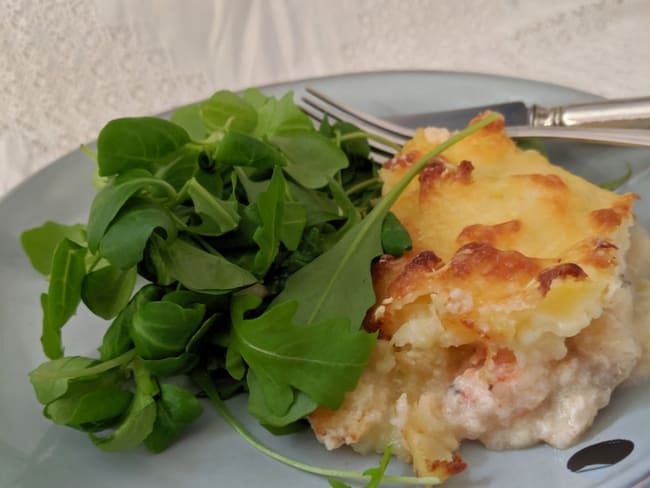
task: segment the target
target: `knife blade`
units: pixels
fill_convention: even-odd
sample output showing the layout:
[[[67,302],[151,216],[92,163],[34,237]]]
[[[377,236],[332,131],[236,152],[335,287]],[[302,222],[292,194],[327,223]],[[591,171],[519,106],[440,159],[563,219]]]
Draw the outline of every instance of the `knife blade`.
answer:
[[[562,127],[578,126],[593,127],[650,128],[650,97],[608,100],[586,103],[549,107],[537,105],[527,105],[520,101],[492,104],[447,111],[415,113],[385,116],[384,119],[399,125],[412,128],[438,126],[454,130],[464,128],[478,113],[488,110],[496,111],[503,115],[507,126]]]
[[[427,127],[445,127],[451,130],[459,130],[465,128],[472,119],[482,112],[488,110],[499,112],[504,116],[507,125],[516,126],[529,125],[529,108],[522,102],[508,102],[489,105],[478,106],[446,111],[394,115],[381,117],[390,122],[406,127],[412,128]]]

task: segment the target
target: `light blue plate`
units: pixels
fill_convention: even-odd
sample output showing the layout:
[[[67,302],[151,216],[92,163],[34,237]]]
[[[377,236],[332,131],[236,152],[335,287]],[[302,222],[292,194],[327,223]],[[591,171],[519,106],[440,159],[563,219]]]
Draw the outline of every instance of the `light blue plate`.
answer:
[[[39,341],[41,318],[39,294],[46,289],[44,281],[30,266],[19,245],[20,232],[50,219],[68,223],[85,222],[94,191],[91,181],[94,163],[76,150],[28,180],[0,201],[0,416],[0,487],[49,488],[92,486],[96,488],[131,487],[147,488],[243,486],[274,488],[292,486],[325,488],[328,484],[324,479],[287,468],[252,449],[207,405],[203,416],[182,440],[162,454],[152,455],[142,448],[128,453],[107,454],[93,447],[84,434],[54,425],[43,418],[26,374],[44,360]],[[510,452],[492,452],[474,443],[463,444],[462,453],[470,468],[445,485],[451,487],[630,487],[648,478],[650,471],[650,389],[648,383],[620,390],[579,445],[564,451],[542,446]],[[549,104],[594,100],[595,96],[563,87],[531,81],[485,75],[445,72],[384,72],[331,77],[265,87],[267,93],[279,95],[291,89],[298,94],[308,84],[340,100],[377,115],[441,110],[512,100]],[[636,209],[640,221],[650,228],[650,151],[568,143],[550,144],[551,159],[597,183],[613,179],[625,173],[625,161],[633,165],[636,175],[623,189],[649,198],[638,203]],[[245,402],[241,398],[230,403],[237,414],[262,441],[283,453],[320,466],[362,470],[377,463],[377,456],[362,457],[347,449],[327,453],[314,439],[310,432],[275,439],[245,414]],[[616,466],[584,473],[571,473],[565,463],[578,448],[617,437],[634,441],[636,449]],[[63,331],[67,354],[93,355],[107,324],[83,310]],[[394,460],[388,470],[394,474],[411,474],[411,467]]]

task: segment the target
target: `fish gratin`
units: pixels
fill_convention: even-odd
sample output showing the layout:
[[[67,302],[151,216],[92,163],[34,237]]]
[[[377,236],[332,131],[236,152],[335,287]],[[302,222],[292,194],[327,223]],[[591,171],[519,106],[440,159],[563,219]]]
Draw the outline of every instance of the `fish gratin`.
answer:
[[[380,333],[372,357],[355,390],[347,394],[343,405],[336,412],[320,407],[308,417],[316,436],[330,450],[347,444],[361,453],[381,451],[391,443],[396,456],[413,464],[417,476],[435,476],[443,480],[465,468],[459,449],[462,439],[477,439],[492,450],[522,448],[542,441],[560,449],[573,445],[592,423],[599,409],[607,405],[613,390],[623,382],[646,378],[650,369],[650,246],[646,232],[636,223],[632,210],[637,194],[614,194],[554,165],[536,151],[519,149],[505,133],[501,119],[454,145],[430,163],[409,186],[391,209],[412,236],[413,249],[401,257],[383,256],[372,266],[376,303],[367,313],[364,328]],[[387,193],[415,161],[451,135],[445,129],[421,129],[380,172]]]

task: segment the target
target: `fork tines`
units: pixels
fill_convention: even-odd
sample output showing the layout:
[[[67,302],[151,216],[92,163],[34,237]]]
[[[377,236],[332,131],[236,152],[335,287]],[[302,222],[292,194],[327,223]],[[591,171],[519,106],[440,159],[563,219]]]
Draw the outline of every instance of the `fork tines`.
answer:
[[[379,135],[389,141],[401,146],[406,140],[412,137],[413,133],[396,126],[392,127],[384,121],[346,106],[311,88],[306,88],[307,94],[301,98],[300,109],[318,123],[327,115],[329,119],[352,123],[361,130]],[[369,141],[373,155],[381,161],[391,158],[395,152],[394,148],[377,141]]]
[[[317,121],[323,120],[325,114],[334,119],[352,123],[362,130],[382,137],[387,140],[400,146],[407,140],[413,137],[415,130],[400,126],[374,116],[359,111],[343,104],[312,88],[308,87],[300,105],[303,111]],[[513,138],[532,137],[569,140],[596,143],[650,147],[650,130],[646,129],[599,127],[533,126],[506,126],[507,135]],[[374,141],[371,146],[374,153],[382,156],[391,155],[395,152],[390,146]]]

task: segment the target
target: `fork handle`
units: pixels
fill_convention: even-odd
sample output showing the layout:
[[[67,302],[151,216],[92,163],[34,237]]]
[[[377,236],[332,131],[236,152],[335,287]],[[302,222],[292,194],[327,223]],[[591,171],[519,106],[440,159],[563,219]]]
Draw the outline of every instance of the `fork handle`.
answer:
[[[562,126],[610,127],[629,128],[650,128],[650,96],[641,98],[617,99],[596,102],[566,105],[553,107],[533,106],[530,112],[530,126],[549,126],[553,127]]]

